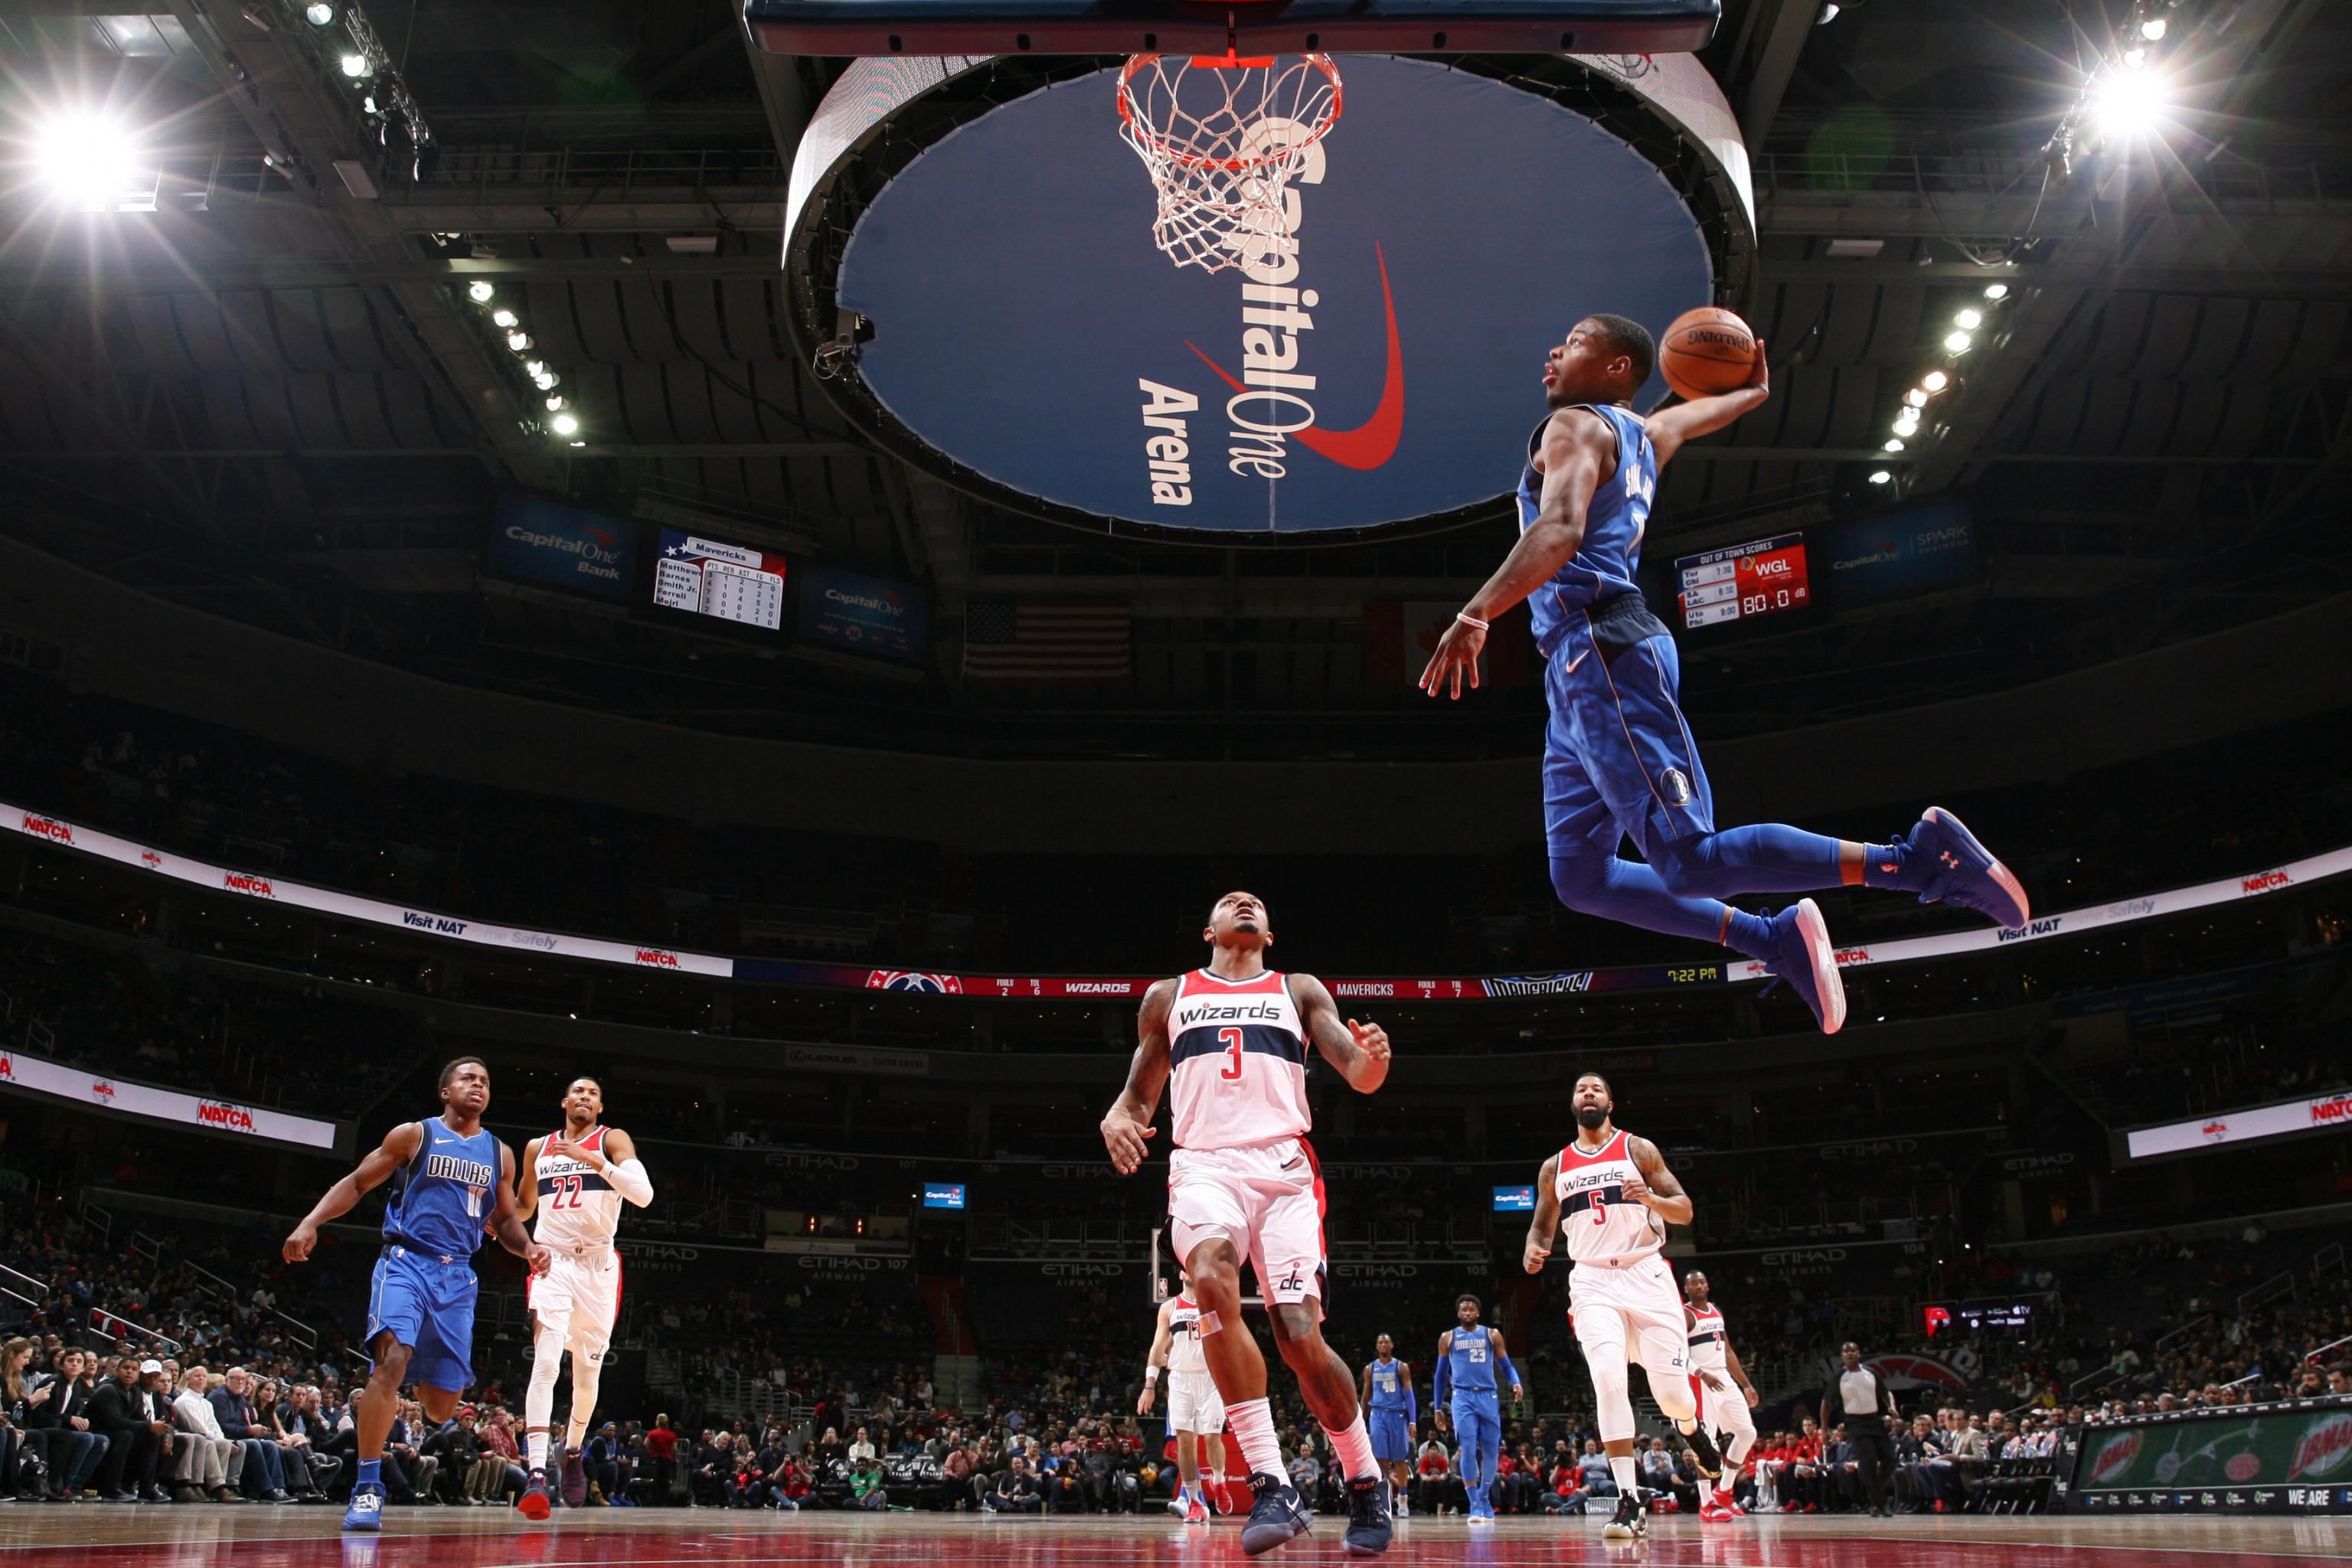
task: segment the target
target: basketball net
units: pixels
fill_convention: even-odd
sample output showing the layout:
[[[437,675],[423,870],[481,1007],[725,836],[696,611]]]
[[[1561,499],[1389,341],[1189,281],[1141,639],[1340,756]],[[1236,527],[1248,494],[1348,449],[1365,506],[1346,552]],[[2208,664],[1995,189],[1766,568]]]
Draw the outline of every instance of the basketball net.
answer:
[[[1288,201],[1287,186],[1341,112],[1341,79],[1328,55],[1243,57],[1132,56],[1119,79],[1121,135],[1147,166],[1157,194],[1153,243],[1177,265],[1213,270],[1258,265],[1267,255],[1295,251],[1297,211]]]

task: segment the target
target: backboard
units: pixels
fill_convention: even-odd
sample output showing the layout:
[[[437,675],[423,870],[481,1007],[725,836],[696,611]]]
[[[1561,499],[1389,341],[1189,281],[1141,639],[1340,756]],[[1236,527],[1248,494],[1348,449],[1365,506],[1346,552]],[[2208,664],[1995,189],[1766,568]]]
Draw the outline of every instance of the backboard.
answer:
[[[765,50],[775,53],[837,56],[1199,53],[1222,55],[1234,47],[1245,55],[1320,52],[1654,54],[1696,51],[1711,39],[1720,14],[1720,0],[1268,0],[1231,5],[1173,0],[746,0],[746,24]]]

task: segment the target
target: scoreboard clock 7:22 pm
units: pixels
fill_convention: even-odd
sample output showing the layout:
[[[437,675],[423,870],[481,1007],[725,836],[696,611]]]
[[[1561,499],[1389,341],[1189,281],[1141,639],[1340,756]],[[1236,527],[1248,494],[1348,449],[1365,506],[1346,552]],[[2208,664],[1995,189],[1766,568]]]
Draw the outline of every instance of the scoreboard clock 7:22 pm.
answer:
[[[1806,555],[1802,533],[1792,533],[1679,558],[1675,563],[1681,619],[1685,630],[1806,607],[1811,602]]]

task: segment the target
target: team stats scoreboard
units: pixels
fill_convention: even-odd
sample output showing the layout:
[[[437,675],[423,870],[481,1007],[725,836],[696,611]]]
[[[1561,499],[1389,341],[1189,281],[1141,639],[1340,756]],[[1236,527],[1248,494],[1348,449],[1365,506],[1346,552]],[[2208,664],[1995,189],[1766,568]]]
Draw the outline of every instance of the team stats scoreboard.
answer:
[[[1675,564],[1682,626],[1687,629],[1755,618],[1806,607],[1811,601],[1803,534],[1790,533],[1678,558]]]
[[[670,529],[662,530],[651,598],[656,607],[712,617],[769,631],[780,630],[784,599],[786,562],[781,555]]]

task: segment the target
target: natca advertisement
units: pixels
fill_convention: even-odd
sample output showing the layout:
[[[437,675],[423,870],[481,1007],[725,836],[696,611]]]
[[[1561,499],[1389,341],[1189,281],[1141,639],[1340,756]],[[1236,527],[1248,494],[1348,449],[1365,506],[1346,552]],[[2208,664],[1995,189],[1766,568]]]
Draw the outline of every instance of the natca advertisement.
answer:
[[[2337,1400],[2320,1405],[2297,1404],[2254,1407],[2155,1424],[2087,1428],[2067,1440],[2078,1452],[2068,1491],[2069,1508],[2078,1511],[2178,1511],[2352,1512],[2352,1403]]]

